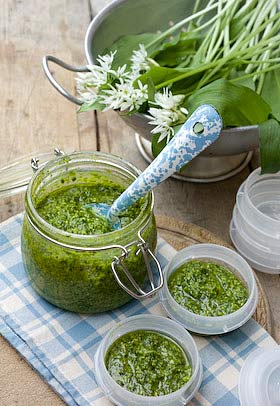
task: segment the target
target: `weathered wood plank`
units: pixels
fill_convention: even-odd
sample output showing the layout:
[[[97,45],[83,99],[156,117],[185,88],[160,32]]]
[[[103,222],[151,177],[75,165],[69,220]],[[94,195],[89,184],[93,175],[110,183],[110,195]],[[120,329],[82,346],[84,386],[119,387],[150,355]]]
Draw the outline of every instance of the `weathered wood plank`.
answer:
[[[51,151],[55,145],[68,150],[88,149],[96,149],[94,114],[76,115],[76,106],[66,100],[52,88],[42,71],[41,61],[44,54],[53,54],[70,63],[79,64],[85,63],[83,44],[85,32],[90,21],[89,8],[87,0],[75,1],[56,1],[39,3],[35,0],[26,3],[19,0],[2,1],[0,17],[0,67],[1,71],[0,82],[1,89],[0,108],[0,166],[4,165],[15,158],[31,153],[41,151]],[[1,208],[1,221],[15,213],[22,208],[22,199],[17,197],[9,200],[5,199]],[[70,91],[74,93],[74,74],[57,67],[52,67],[55,71],[60,82]]]
[[[273,334],[272,334],[276,341],[280,344],[280,320],[279,316],[280,302],[279,291],[280,293],[280,275],[273,275],[265,274],[260,272],[256,272],[268,298],[269,304],[271,310],[272,318]]]
[[[1,353],[0,360],[0,384],[1,406],[36,406],[43,406],[47,405],[54,406],[66,405],[40,377],[8,343],[4,339],[0,339],[0,349]]]
[[[93,0],[89,0],[90,2],[92,13],[94,15],[95,15],[99,12],[105,7],[113,1],[111,0],[97,0],[99,1]]]
[[[67,101],[52,88],[42,72],[41,63],[43,55],[52,54],[70,63],[79,65],[85,63],[83,45],[85,32],[90,21],[89,4],[87,0],[56,0],[41,2],[34,0],[26,2],[19,0],[2,0],[0,18],[0,84],[1,88],[0,109],[0,167],[17,157],[39,151],[51,151],[55,145],[67,150],[96,149],[95,128],[95,117],[93,113],[76,116],[76,106]],[[26,405],[47,405],[58,406],[64,404],[60,399],[4,340],[0,338],[0,380],[1,406]],[[23,194],[9,198],[0,201],[0,221],[22,210],[23,206]],[[56,73],[58,79],[69,91],[74,92],[74,74],[52,66]]]

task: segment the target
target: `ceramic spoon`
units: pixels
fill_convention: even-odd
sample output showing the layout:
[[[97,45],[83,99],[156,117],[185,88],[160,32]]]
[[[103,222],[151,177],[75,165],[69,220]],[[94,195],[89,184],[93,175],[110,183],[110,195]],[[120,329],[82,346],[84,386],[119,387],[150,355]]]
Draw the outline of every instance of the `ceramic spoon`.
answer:
[[[146,169],[114,202],[112,206],[102,203],[93,203],[89,205],[101,216],[106,217],[114,229],[122,228],[119,217],[118,219],[119,214],[128,208],[135,202],[177,171],[194,158],[212,143],[217,140],[222,129],[222,120],[217,111],[211,105],[203,105],[198,108],[182,126],[178,132]]]

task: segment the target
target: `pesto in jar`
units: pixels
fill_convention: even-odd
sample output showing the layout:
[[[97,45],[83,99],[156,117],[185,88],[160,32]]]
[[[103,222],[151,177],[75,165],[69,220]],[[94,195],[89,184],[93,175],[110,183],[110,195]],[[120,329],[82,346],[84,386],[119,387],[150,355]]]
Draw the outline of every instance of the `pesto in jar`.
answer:
[[[84,235],[102,234],[114,231],[106,218],[99,215],[88,205],[92,203],[104,203],[111,205],[121,195],[124,190],[122,186],[107,179],[98,177],[89,185],[79,185],[64,187],[49,194],[37,205],[37,210],[41,217],[50,224],[57,228],[70,233]],[[135,219],[141,210],[141,204],[142,200],[140,200],[123,212],[120,216],[121,228],[125,226]]]
[[[126,389],[139,395],[148,396],[159,396],[166,395],[180,389],[183,385],[189,381],[192,375],[192,369],[186,353],[177,343],[167,336],[154,331],[144,330],[138,330],[128,333],[122,336],[115,341],[108,350],[105,357],[105,364],[108,371],[111,376],[118,384]]]
[[[26,214],[23,223],[21,245],[24,266],[33,287],[37,293],[54,305],[70,311],[81,313],[96,313],[112,310],[128,302],[133,298],[119,286],[112,271],[111,265],[114,258],[120,256],[122,252],[118,245],[125,246],[131,244],[129,253],[123,262],[130,273],[140,286],[144,286],[146,275],[146,267],[143,255],[136,255],[139,249],[137,245],[139,231],[153,253],[154,252],[157,238],[155,221],[150,204],[147,206],[147,197],[142,198],[121,215],[121,229],[112,232],[110,226],[104,218],[98,217],[92,209],[85,206],[90,203],[99,202],[110,204],[123,192],[124,186],[118,183],[118,177],[114,180],[111,174],[104,174],[92,171],[69,171],[61,177],[50,178],[49,184],[38,183],[39,193],[35,193],[32,197],[35,215],[29,210],[28,198],[26,202]],[[27,216],[32,216],[32,220],[43,233],[50,236],[54,241],[65,243],[75,247],[96,248],[96,251],[83,251],[76,249],[70,249],[54,243],[40,235],[29,221]],[[123,283],[130,286],[118,267],[119,276]],[[99,247],[117,245],[105,251]],[[48,229],[50,224],[54,226],[52,230]],[[47,166],[44,170],[48,177]]]
[[[221,316],[229,314],[236,311],[244,305],[248,298],[248,291],[240,279],[232,272],[224,266],[213,262],[206,262],[199,260],[191,260],[181,266],[172,273],[168,281],[168,287],[170,293],[177,303],[184,307],[191,312],[204,316]]]

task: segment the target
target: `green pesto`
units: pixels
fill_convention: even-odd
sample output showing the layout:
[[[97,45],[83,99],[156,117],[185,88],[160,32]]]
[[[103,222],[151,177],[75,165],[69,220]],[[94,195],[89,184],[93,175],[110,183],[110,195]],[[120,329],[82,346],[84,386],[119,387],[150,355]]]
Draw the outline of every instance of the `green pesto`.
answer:
[[[189,381],[192,375],[192,369],[186,353],[177,343],[168,337],[159,333],[147,330],[138,330],[126,334],[117,339],[110,347],[105,357],[105,364],[109,373],[118,384],[129,391],[140,395],[149,396],[157,396],[166,395],[180,389],[183,385]]]
[[[240,279],[232,272],[224,266],[210,262],[205,262],[198,260],[191,260],[181,266],[172,273],[168,281],[168,286],[170,293],[179,304],[192,312],[204,316],[221,316],[229,314],[236,311],[244,305],[248,298],[248,291]]]
[[[95,252],[71,250],[53,243],[40,236],[30,224],[26,216],[23,223],[21,244],[23,261],[25,269],[30,278],[33,288],[43,297],[51,303],[66,310],[82,313],[98,313],[114,309],[128,302],[132,298],[117,284],[110,266],[115,256],[120,257],[121,251],[118,247],[107,250],[99,250]],[[88,180],[79,174],[69,173],[69,176],[57,181],[51,190],[43,190],[36,202],[37,212],[48,222],[56,227],[53,238],[60,242],[60,229],[72,233],[69,237],[68,244],[81,246],[81,239],[87,235],[88,246],[92,247],[115,244],[126,245],[138,239],[139,224],[147,226],[141,234],[147,242],[151,250],[155,250],[157,236],[154,216],[147,207],[147,212],[140,212],[144,203],[143,199],[121,216],[122,228],[114,233],[113,240],[107,232],[108,224],[104,224],[103,219],[97,218],[92,211],[84,208],[87,203],[101,201],[109,204],[123,192],[123,186],[113,182],[107,177],[95,173]],[[138,248],[136,244],[131,246],[129,254],[125,261],[125,266],[139,284],[143,286],[146,275],[146,268],[144,259],[142,255],[136,255]],[[136,227],[130,227],[130,222],[136,218],[140,218]],[[120,274],[123,283],[128,284],[126,279]],[[98,238],[92,234],[98,234]]]
[[[49,223],[57,228],[65,231],[71,233],[83,235],[104,234],[113,230],[106,218],[97,215],[95,211],[86,205],[93,203],[104,203],[111,205],[120,195],[125,190],[122,186],[107,179],[99,182],[97,177],[97,181],[91,185],[81,185],[64,187],[49,194],[37,205],[37,210],[41,217]],[[135,219],[141,210],[141,199],[131,207],[123,212],[120,217],[121,227],[125,226]]]

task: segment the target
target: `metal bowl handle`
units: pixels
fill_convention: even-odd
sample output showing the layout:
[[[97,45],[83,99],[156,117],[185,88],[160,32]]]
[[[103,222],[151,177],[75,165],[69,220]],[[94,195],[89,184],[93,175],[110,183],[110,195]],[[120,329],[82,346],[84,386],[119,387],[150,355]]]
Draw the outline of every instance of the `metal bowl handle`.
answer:
[[[87,72],[89,71],[87,67],[86,66],[78,67],[71,65],[68,64],[53,56],[48,55],[43,57],[42,64],[44,72],[46,75],[48,79],[55,89],[62,95],[70,101],[78,105],[82,105],[84,103],[76,97],[72,95],[57,82],[50,70],[49,65],[49,61],[54,63],[70,71],[77,72]]]

